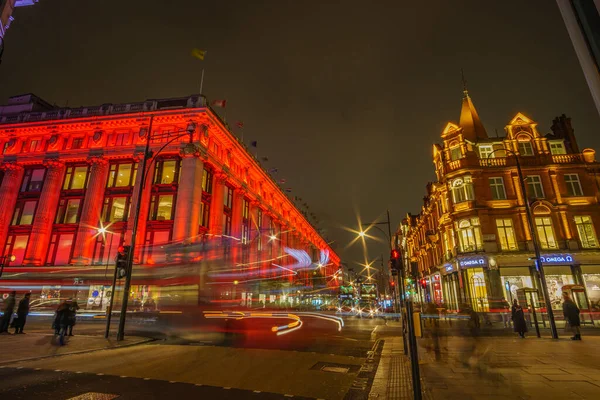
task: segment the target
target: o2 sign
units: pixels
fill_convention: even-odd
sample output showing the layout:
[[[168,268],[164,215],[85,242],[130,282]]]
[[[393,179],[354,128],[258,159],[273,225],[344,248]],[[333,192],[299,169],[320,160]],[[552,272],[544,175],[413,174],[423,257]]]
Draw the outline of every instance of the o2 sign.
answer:
[[[539,260],[543,263],[550,264],[558,264],[571,263],[574,261],[572,256],[568,254],[548,254],[550,255],[541,256]]]

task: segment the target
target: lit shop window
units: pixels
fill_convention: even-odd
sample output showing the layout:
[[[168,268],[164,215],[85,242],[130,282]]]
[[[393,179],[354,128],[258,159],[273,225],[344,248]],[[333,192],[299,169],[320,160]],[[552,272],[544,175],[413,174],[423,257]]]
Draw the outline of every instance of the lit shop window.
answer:
[[[566,154],[566,150],[563,142],[550,142],[549,145],[551,153],[551,154],[556,155],[561,155]]]
[[[156,166],[155,173],[155,177],[154,184],[172,184],[178,182],[179,160],[173,159],[166,159],[157,161]]]
[[[583,196],[583,193],[578,174],[565,174],[564,177],[565,182],[567,189],[568,196]]]
[[[590,216],[576,216],[574,218],[579,236],[581,244],[583,248],[599,248],[598,242],[594,228],[592,220]]]
[[[55,223],[60,224],[68,224],[77,223],[79,219],[79,211],[81,202],[81,198],[72,198],[68,199],[60,199],[59,205],[55,221]]]
[[[63,190],[73,190],[84,189],[86,185],[87,178],[88,168],[87,166],[69,166],[66,171],[65,178],[63,186]]]
[[[136,177],[137,167],[137,163],[130,162],[128,163],[111,164],[109,174],[107,185],[108,188],[129,187],[134,185]]]
[[[45,175],[45,168],[41,167],[39,168],[25,169],[24,175],[23,182],[21,186],[21,192],[37,192],[41,191]]]
[[[113,196],[111,197],[106,197],[104,201],[103,210],[103,220],[106,222],[118,222],[125,221],[128,216],[128,208],[129,196]]]
[[[519,141],[518,144],[518,150],[520,155],[523,156],[533,156],[534,154],[533,147],[531,141],[527,140],[528,141]]]
[[[500,244],[501,249],[505,251],[509,251],[518,250],[518,248],[512,219],[497,219],[496,222]]]
[[[480,227],[479,218],[475,217],[474,218],[466,219],[462,220],[457,223],[457,230],[459,238],[461,252],[471,252],[481,250],[483,249],[481,231]]]
[[[470,176],[466,176],[462,178],[458,178],[452,181],[452,190],[453,200],[455,204],[475,199],[474,190],[471,178]]]
[[[526,178],[528,194],[529,198],[544,198],[544,193],[543,186],[541,181],[541,177],[538,175],[533,175],[531,176],[527,176]]]
[[[33,221],[36,207],[37,203],[37,200],[24,201],[18,201],[15,207],[12,220],[11,225],[15,226],[18,225],[31,225]]]
[[[557,249],[558,245],[555,236],[552,225],[551,217],[535,217],[535,223],[539,241],[542,249]]]
[[[74,233],[54,233],[51,238],[46,265],[68,265],[70,261],[71,256]]]
[[[156,194],[152,196],[150,208],[150,220],[158,221],[171,220],[173,219],[173,206],[174,194]]]
[[[493,178],[489,178],[489,182],[492,195],[492,199],[497,200],[504,200],[507,198],[505,189],[503,179],[502,177],[491,177]]]
[[[8,235],[7,242],[5,248],[5,254],[15,256],[15,260],[11,262],[11,265],[22,265],[29,237],[28,235]]]

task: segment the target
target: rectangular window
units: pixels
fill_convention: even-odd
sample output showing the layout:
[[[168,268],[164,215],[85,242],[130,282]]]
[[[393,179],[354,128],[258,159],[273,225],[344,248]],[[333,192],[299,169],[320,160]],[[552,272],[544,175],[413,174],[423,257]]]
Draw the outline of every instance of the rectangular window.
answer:
[[[492,145],[480,145],[479,148],[479,154],[481,159],[494,158],[493,147]]]
[[[107,186],[108,188],[119,187],[129,187],[134,186],[137,168],[137,163],[122,163],[118,164],[111,164],[110,169]]]
[[[128,208],[129,196],[119,196],[117,197],[109,197],[105,198],[103,209],[103,220],[106,222],[117,222],[126,221],[128,217]]]
[[[452,181],[452,188],[453,200],[455,204],[460,203],[466,201],[474,200],[475,196],[472,181],[470,176],[466,176],[462,178],[458,178]]]
[[[41,141],[38,139],[32,139],[29,144],[28,152],[36,152]]]
[[[208,228],[209,226],[209,221],[210,203],[204,200],[201,202],[200,217],[200,225],[203,227]]]
[[[35,200],[28,201],[19,201],[16,205],[14,211],[12,220],[11,225],[31,225],[33,222],[37,201]]]
[[[592,220],[590,216],[575,216],[575,221],[581,244],[583,248],[599,248],[598,242],[594,228]]]
[[[583,196],[583,193],[579,178],[577,174],[565,174],[564,177],[565,182],[567,189],[568,196]]]
[[[233,193],[233,189],[227,186],[224,186],[224,206],[230,209],[232,208]]]
[[[563,142],[550,142],[549,144],[550,150],[552,155],[561,155],[566,154],[566,150]]]
[[[202,191],[209,194],[212,193],[212,178],[213,176],[212,171],[205,169],[203,170],[202,183]]]
[[[462,158],[462,153],[459,145],[454,147],[450,148],[450,155],[451,161],[454,161],[459,159]]]
[[[500,244],[501,249],[505,251],[511,251],[518,250],[518,246],[517,243],[514,229],[512,219],[496,219],[496,222]]]
[[[79,149],[83,148],[84,138],[80,138],[75,138],[73,139],[71,149]]]
[[[526,176],[528,194],[530,198],[544,198],[544,193],[540,175],[534,175],[532,176]]]
[[[28,235],[9,235],[7,239],[5,250],[5,254],[15,256],[15,260],[11,261],[11,265],[16,266],[22,265],[29,237]]]
[[[459,238],[460,246],[462,252],[471,252],[478,251],[483,249],[483,244],[480,226],[479,217],[473,217],[473,218],[461,220],[456,224]]]
[[[55,223],[60,224],[68,224],[77,223],[79,219],[79,210],[81,202],[81,198],[72,198],[68,199],[62,198],[64,199],[60,199],[56,217]]]
[[[24,175],[23,182],[21,186],[21,192],[37,192],[41,191],[45,175],[45,168],[34,168],[30,169],[25,169]]]
[[[172,220],[174,194],[163,194],[161,195],[153,195],[150,208],[151,212],[151,220],[161,221],[168,220]]]
[[[111,232],[104,235],[97,235],[94,249],[93,262],[94,265],[113,265],[118,251],[119,246],[123,245],[124,235],[122,232]]]
[[[540,245],[542,249],[558,249],[558,245],[553,231],[552,222],[550,217],[536,217],[535,220],[536,228]]]
[[[78,190],[83,189],[86,187],[88,167],[86,166],[69,166],[66,171],[65,178],[63,186],[63,190]]]
[[[156,163],[155,184],[169,184],[178,183],[179,161],[174,159],[168,159],[166,160],[160,160]]]
[[[529,141],[525,141],[521,142],[518,142],[518,150],[521,156],[533,156],[534,154],[532,143]]]
[[[143,259],[145,263],[152,264],[161,263],[166,261],[166,256],[164,248],[164,245],[169,243],[171,236],[171,231],[148,231],[146,234],[146,245],[143,251],[144,251]]]
[[[257,211],[257,219],[256,223],[257,235],[257,250],[259,251],[263,250],[262,241],[262,234],[263,218],[263,214],[262,209],[259,208]]]
[[[492,194],[492,199],[497,200],[503,200],[507,199],[505,189],[502,177],[491,177],[493,178],[489,178],[489,182]]]
[[[46,265],[68,265],[70,262],[74,233],[56,233],[53,234],[50,242]]]
[[[223,214],[223,234],[227,236],[231,236],[231,216],[228,214]]]

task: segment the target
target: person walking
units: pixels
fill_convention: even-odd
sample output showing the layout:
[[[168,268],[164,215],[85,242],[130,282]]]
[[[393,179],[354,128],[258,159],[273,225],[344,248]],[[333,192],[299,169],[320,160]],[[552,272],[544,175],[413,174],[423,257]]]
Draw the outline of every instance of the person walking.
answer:
[[[68,305],[67,318],[68,336],[74,336],[73,333],[73,328],[76,323],[76,314],[80,307],[79,307],[77,302],[76,300],[72,301],[69,298]]]
[[[8,330],[10,323],[11,318],[14,311],[16,293],[14,290],[9,296],[9,297],[5,299],[4,304],[3,317],[0,323],[0,333],[9,333]]]
[[[30,299],[31,293],[26,293],[22,300],[19,302],[17,310],[17,319],[15,323],[15,334],[24,334],[23,329],[25,325],[27,316],[29,312],[30,306]]]
[[[581,340],[580,323],[580,311],[576,304],[572,300],[567,292],[563,292],[563,311],[564,317],[573,331],[574,335],[570,340]]]
[[[511,318],[507,317],[511,309],[510,305],[507,301],[506,298],[502,298],[501,302],[502,310],[501,314],[503,322],[505,328],[510,328]]]
[[[513,322],[514,331],[519,334],[520,338],[525,338],[525,333],[528,331],[523,309],[518,303],[517,299],[513,299],[512,316],[511,318]]]

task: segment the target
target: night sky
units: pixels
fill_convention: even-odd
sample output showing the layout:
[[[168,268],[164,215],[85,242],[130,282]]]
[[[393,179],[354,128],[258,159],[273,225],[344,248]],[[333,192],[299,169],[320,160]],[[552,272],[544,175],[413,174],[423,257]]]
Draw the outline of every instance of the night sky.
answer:
[[[468,88],[489,135],[502,130],[518,110],[537,121],[541,132],[549,132],[552,119],[562,113],[571,116],[581,148],[593,147],[600,151],[599,119],[556,4],[553,0],[519,0],[485,1],[478,0],[380,1],[274,0],[270,1],[132,0],[121,1],[41,0],[37,6],[16,9],[14,22],[6,37],[6,49],[0,71],[0,103],[12,95],[32,92],[53,103],[72,106],[140,101],[145,99],[186,96],[198,92],[202,66],[206,69],[204,92],[210,100],[227,99],[227,122],[243,121],[245,143],[257,140],[259,156],[269,156],[268,168],[279,168],[277,179],[285,178],[294,195],[302,197],[319,217],[342,257],[351,266],[364,260],[360,244],[344,249],[353,236],[340,227],[356,227],[356,211],[364,221],[373,221],[390,209],[394,225],[408,212],[419,213],[426,182],[434,178],[431,150],[447,121],[458,121],[462,95],[461,68],[465,70]],[[368,249],[370,260],[387,251],[385,244],[371,242]],[[209,51],[204,63],[189,56],[192,47]]]

